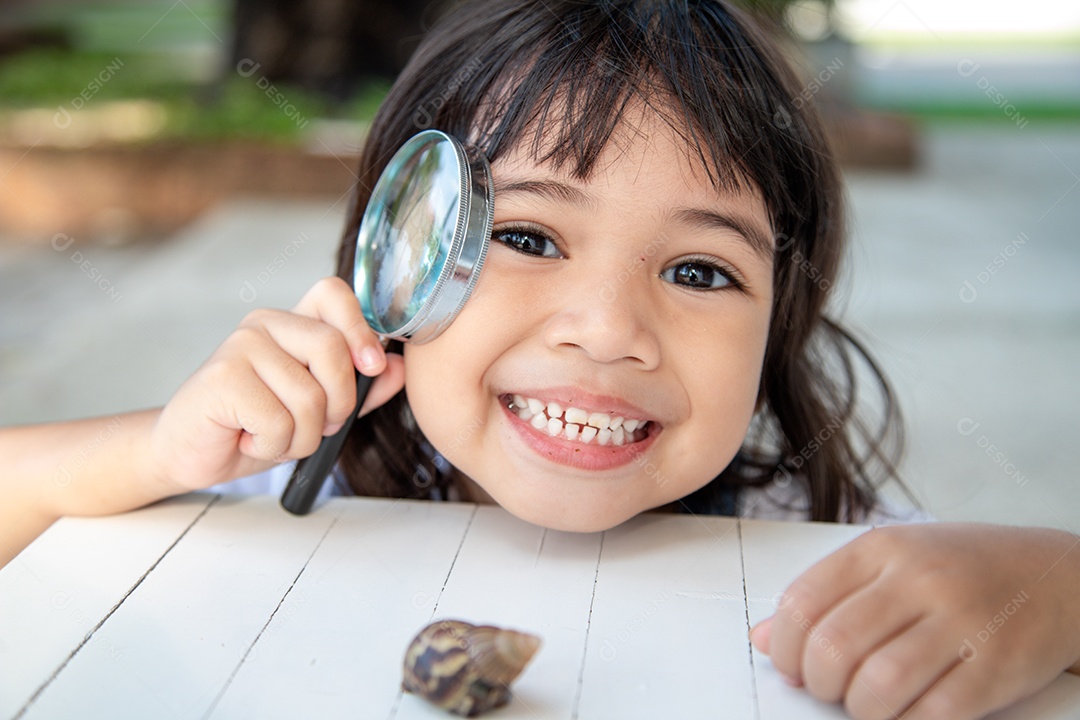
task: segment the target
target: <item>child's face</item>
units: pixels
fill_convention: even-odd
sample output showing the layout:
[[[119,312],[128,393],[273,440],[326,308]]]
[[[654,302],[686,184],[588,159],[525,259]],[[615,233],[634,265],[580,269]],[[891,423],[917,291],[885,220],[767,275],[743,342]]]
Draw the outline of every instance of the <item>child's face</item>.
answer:
[[[756,403],[772,303],[772,236],[765,205],[755,191],[735,194],[715,190],[693,155],[664,122],[648,116],[615,132],[587,183],[535,163],[524,149],[492,165],[496,191],[493,237],[478,285],[459,317],[436,341],[405,347],[406,393],[420,428],[436,449],[499,504],[526,521],[561,530],[592,531],[609,528],[643,511],[680,499],[714,478],[733,458],[746,434]],[[587,429],[587,415],[604,414],[593,423],[609,429]],[[649,421],[628,433],[626,420]]]

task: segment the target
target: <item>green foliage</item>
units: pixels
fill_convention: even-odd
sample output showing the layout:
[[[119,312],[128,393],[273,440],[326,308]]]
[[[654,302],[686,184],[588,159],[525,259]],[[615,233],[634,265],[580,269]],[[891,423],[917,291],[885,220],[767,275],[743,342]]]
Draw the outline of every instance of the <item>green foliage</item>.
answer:
[[[357,92],[355,97],[342,109],[341,115],[346,118],[368,121],[372,119],[386,96],[391,86],[390,81],[383,79],[371,79]]]
[[[324,113],[322,105],[318,100],[293,89],[276,87],[264,81],[261,88],[256,77],[246,78],[232,77],[222,86],[217,97],[212,99],[202,99],[192,94],[166,102],[167,116],[166,135],[196,139],[245,138],[287,141],[300,137],[311,119]]]
[[[31,51],[0,59],[0,102],[7,107],[30,107],[63,105],[85,92],[100,101],[146,97],[161,99],[182,94],[186,89],[182,83],[162,77],[147,58],[127,55],[123,57],[110,53],[64,50],[51,48]],[[96,82],[97,88],[90,87]]]
[[[37,108],[93,109],[118,100],[147,100],[159,104],[165,112],[165,127],[159,137],[177,137],[209,141],[228,138],[246,138],[296,143],[314,117],[336,116],[356,120],[370,120],[388,89],[386,82],[372,82],[344,107],[332,107],[319,97],[295,88],[275,85],[256,73],[246,78],[234,72],[222,81],[210,84],[199,84],[180,79],[175,64],[183,61],[182,56],[114,54],[100,52],[48,49],[29,52],[0,60],[0,111]]]

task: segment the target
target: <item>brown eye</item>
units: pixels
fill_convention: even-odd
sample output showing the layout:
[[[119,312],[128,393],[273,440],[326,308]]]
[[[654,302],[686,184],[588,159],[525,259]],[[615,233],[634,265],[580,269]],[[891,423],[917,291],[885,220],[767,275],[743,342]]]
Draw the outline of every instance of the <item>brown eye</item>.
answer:
[[[710,263],[701,261],[685,261],[672,266],[664,270],[661,274],[661,278],[672,283],[695,289],[706,290],[716,290],[735,285],[731,277],[722,269]]]
[[[512,249],[523,254],[541,257],[562,257],[561,252],[549,238],[533,230],[513,229],[507,229],[493,233],[492,239],[503,244]]]

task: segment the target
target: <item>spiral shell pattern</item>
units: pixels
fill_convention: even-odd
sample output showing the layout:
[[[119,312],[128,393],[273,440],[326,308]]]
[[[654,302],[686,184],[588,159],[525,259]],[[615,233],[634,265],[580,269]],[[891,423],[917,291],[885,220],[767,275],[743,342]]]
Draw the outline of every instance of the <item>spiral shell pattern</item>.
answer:
[[[404,659],[402,688],[406,691],[415,693],[440,708],[460,716],[475,717],[489,710],[505,705],[510,699],[509,684],[517,677],[539,648],[540,639],[535,635],[489,626],[477,626],[457,620],[441,620],[428,625],[410,643]]]

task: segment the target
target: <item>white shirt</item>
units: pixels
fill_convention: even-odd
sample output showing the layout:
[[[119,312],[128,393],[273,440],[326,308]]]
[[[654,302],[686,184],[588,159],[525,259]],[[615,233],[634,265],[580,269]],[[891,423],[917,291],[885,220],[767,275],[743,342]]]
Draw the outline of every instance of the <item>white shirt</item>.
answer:
[[[788,482],[785,487],[775,483],[769,485],[741,488],[738,495],[738,513],[741,518],[753,519],[796,521],[809,521],[809,500],[795,482]],[[882,525],[933,522],[933,518],[929,513],[912,507],[903,507],[879,496],[877,503],[865,517],[857,518],[857,524],[868,525]]]
[[[764,486],[741,488],[738,495],[738,516],[748,519],[795,521],[807,521],[809,517],[809,501],[795,482],[789,482],[785,486],[776,483]],[[291,475],[296,462],[287,462],[261,473],[227,482],[209,489],[210,492],[246,494],[266,494],[281,495]],[[859,518],[859,524],[875,525],[930,522],[934,519],[926,512],[913,508],[900,506],[883,499],[865,518]],[[331,497],[351,494],[343,482],[336,483],[328,481],[324,485],[316,499],[317,504]]]

